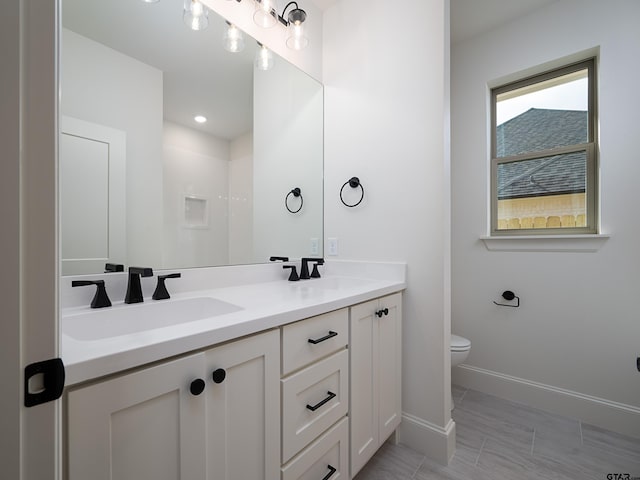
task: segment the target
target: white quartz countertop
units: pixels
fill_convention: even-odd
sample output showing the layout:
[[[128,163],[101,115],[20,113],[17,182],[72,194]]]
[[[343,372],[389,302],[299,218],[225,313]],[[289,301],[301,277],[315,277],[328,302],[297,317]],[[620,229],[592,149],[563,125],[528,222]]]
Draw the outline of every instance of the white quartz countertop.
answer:
[[[79,339],[79,335],[72,336],[69,332],[74,317],[85,314],[100,313],[87,306],[74,306],[63,308],[60,322],[62,358],[66,369],[66,386],[72,385],[217,344],[352,305],[402,290],[406,287],[404,275],[404,264],[399,265],[401,274],[383,275],[367,275],[366,271],[360,276],[353,275],[353,268],[333,268],[337,275],[324,275],[323,278],[290,282],[282,279],[222,287],[208,288],[173,294],[169,300],[155,301],[145,297],[145,305],[154,305],[163,302],[179,302],[186,299],[211,298],[237,306],[239,310],[207,318],[136,332],[96,339]],[[115,314],[133,308],[140,308],[141,304],[130,305],[114,301],[108,313]]]

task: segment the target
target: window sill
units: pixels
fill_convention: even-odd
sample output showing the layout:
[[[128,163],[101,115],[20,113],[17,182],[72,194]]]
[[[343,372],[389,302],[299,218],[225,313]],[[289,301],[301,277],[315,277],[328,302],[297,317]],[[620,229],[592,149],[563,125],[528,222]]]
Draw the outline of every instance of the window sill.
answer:
[[[551,235],[503,236],[484,236],[479,238],[484,242],[487,249],[491,251],[511,251],[534,252],[595,252],[599,250],[610,237],[610,235],[598,234],[590,234],[584,235]]]

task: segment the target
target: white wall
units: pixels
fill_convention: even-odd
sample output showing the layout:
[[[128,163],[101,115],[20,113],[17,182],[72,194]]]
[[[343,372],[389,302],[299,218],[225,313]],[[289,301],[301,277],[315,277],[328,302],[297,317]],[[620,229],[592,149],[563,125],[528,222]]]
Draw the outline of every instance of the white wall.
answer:
[[[454,372],[454,381],[545,408],[572,415],[609,428],[640,435],[640,376],[634,364],[639,351],[640,328],[636,302],[640,288],[638,241],[640,227],[635,210],[640,164],[637,160],[637,116],[640,106],[637,85],[640,68],[635,60],[640,52],[640,3],[634,0],[563,0],[505,26],[455,46],[452,50],[453,286],[452,331],[469,338],[472,346],[466,366]],[[489,252],[478,238],[488,232],[488,87],[523,71],[596,47],[600,48],[599,83],[601,212],[602,232],[613,235],[597,253],[521,252]],[[491,302],[508,288],[523,299],[520,309],[495,307]]]
[[[323,169],[323,100],[322,87],[311,77],[299,74],[296,68],[290,64],[276,59],[274,67],[267,71],[254,70],[253,203],[254,262],[267,261],[270,256],[275,255],[297,258],[310,255],[311,238],[322,239],[323,199],[322,183]],[[298,213],[290,213],[285,206],[285,197],[295,187],[300,188],[303,200],[302,207]],[[290,195],[288,203],[291,210],[296,211],[300,206],[300,199]]]
[[[162,257],[162,201],[162,156],[163,84],[161,71],[69,30],[63,28],[60,61],[61,91],[60,114],[125,131],[127,138],[126,154],[127,160],[127,240],[128,258],[143,266],[158,266]]]
[[[205,265],[227,265],[229,258],[228,252],[229,232],[228,224],[229,196],[228,178],[229,174],[230,146],[228,141],[175,123],[165,121],[162,148],[164,183],[164,200],[163,266],[178,267],[184,268]],[[193,227],[185,216],[184,195],[194,196],[207,202],[207,226]]]
[[[230,142],[229,183],[229,263],[233,265],[251,262],[253,252],[253,134],[250,132],[237,138]]]
[[[388,2],[380,0],[342,0],[324,13],[325,145],[325,236],[339,238],[339,258],[358,260],[406,261],[408,265],[407,288],[403,304],[403,421],[400,441],[445,463],[452,450],[453,430],[448,403],[450,366],[449,339],[449,170],[446,119],[448,115],[448,0],[410,0],[402,3],[402,22],[395,18]],[[363,203],[354,209],[343,206],[338,195],[341,186],[352,176],[358,176],[367,192]]]

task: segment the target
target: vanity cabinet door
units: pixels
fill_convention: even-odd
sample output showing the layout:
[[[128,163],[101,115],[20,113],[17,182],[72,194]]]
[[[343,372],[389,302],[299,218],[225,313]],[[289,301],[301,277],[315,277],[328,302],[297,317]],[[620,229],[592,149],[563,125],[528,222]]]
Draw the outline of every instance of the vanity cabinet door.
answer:
[[[67,395],[67,432],[68,446],[67,479],[72,480],[240,480],[272,480],[280,476],[280,338],[278,329],[219,346],[212,349],[70,391]]]
[[[380,385],[378,399],[378,425],[380,444],[385,441],[396,429],[400,423],[402,412],[401,398],[402,360],[402,317],[402,295],[398,293],[379,299],[379,311],[384,312],[382,317],[376,316],[378,327],[378,345],[377,349],[378,363],[378,380]]]
[[[401,418],[401,296],[399,293],[351,307],[350,318],[350,399],[351,476],[354,476],[367,462],[399,425]]]
[[[279,330],[273,330],[212,349],[206,352],[207,379],[206,399],[207,403],[207,480],[272,480],[280,477],[280,337]]]
[[[70,391],[67,395],[68,480],[138,480],[143,479],[166,480],[202,480],[205,476],[205,448],[206,430],[202,420],[205,407],[205,394],[195,394],[202,383],[195,381],[192,394],[192,382],[197,379],[204,380],[204,354],[197,354]]]

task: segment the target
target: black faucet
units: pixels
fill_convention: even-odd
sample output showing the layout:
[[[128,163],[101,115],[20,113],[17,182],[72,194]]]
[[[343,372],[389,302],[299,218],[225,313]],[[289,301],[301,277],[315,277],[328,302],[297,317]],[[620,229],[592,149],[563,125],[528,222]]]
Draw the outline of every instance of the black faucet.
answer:
[[[105,284],[104,280],[73,280],[72,283],[72,287],[95,285],[97,287],[96,292],[92,300],[91,304],[91,308],[99,308],[110,307],[112,304],[108,296],[105,288]]]
[[[283,265],[283,269],[291,269],[290,275],[288,279],[288,281],[297,281],[300,279],[297,273],[295,265]]]
[[[106,263],[105,265],[105,269],[104,273],[119,272],[124,272],[124,265],[122,264]]]
[[[299,279],[309,279],[313,277],[309,273],[308,262],[316,262],[316,265],[320,265],[324,264],[324,258],[301,258],[301,269]],[[314,267],[314,273],[313,278],[319,278],[320,276],[319,272],[317,271],[317,267]]]
[[[321,276],[319,272],[318,267],[320,265],[324,265],[324,259],[317,259],[314,264],[312,272],[310,275],[311,278],[320,278]]]
[[[127,292],[125,298],[125,303],[130,304],[143,302],[143,294],[140,281],[140,277],[148,277],[153,276],[153,272],[152,268],[144,267],[146,268],[136,267],[129,267]]]
[[[165,282],[166,278],[181,278],[181,273],[171,273],[173,274],[162,275],[158,275],[158,279],[156,288],[152,296],[152,300],[160,300],[169,299],[170,295],[166,287]]]

